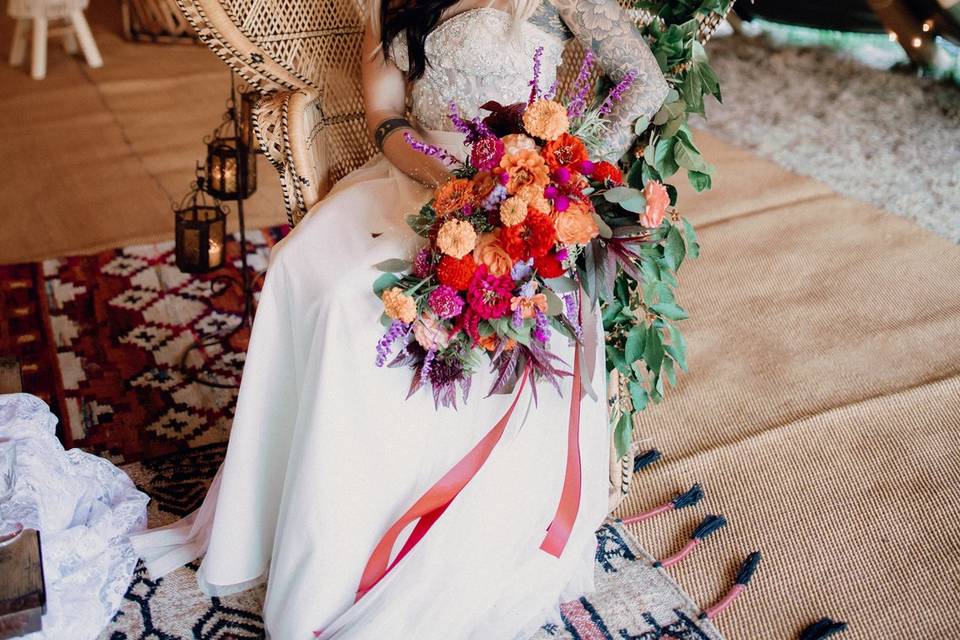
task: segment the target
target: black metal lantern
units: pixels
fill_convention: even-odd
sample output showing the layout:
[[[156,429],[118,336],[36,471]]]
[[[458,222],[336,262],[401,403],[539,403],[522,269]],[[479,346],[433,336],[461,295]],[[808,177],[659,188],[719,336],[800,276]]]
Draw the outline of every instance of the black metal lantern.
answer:
[[[207,138],[206,179],[203,186],[208,193],[221,200],[228,201],[241,201],[251,196],[256,190],[257,183],[256,166],[256,149],[252,124],[252,110],[254,99],[253,93],[241,93],[238,104],[236,87],[232,83],[230,97],[224,119],[211,137]]]
[[[206,176],[204,188],[212,196],[225,201],[242,200],[251,196],[256,190],[256,153],[242,142],[238,136],[221,137],[218,131],[207,143]]]
[[[176,262],[179,269],[186,273],[205,273],[221,268],[224,263],[226,251],[226,220],[227,210],[216,200],[211,204],[207,203],[199,184],[195,184],[193,190],[174,208],[175,218],[175,244]]]

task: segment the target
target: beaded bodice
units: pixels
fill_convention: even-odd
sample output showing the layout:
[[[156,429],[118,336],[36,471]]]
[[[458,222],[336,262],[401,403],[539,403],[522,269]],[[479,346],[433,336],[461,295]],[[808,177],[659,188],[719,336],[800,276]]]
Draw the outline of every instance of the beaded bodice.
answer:
[[[411,90],[412,112],[422,126],[428,129],[452,130],[449,116],[451,102],[455,103],[464,117],[471,118],[480,114],[479,106],[492,99],[504,105],[524,101],[529,97],[534,54],[537,47],[543,47],[539,85],[544,91],[554,83],[564,44],[562,39],[528,22],[520,25],[517,34],[510,33],[513,17],[509,14],[496,8],[478,8],[465,11],[443,22],[427,36],[425,46],[428,62],[424,75],[415,82]],[[408,65],[406,40],[399,36],[391,47],[391,56],[399,68],[406,70]]]

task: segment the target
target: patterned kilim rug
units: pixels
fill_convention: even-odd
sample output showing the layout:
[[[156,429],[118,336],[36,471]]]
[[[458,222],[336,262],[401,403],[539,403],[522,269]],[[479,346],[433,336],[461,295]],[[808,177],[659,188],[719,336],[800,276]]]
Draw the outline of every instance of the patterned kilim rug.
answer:
[[[710,620],[700,620],[700,609],[663,569],[655,568],[652,559],[619,523],[609,523],[597,531],[598,547],[596,558],[596,592],[562,606],[562,624],[544,626],[531,640],[719,640],[723,638]],[[152,581],[140,563],[122,606],[111,625],[100,635],[100,640],[219,640],[263,638],[262,613],[264,587],[227,597],[209,598],[199,591],[194,577],[199,564],[192,563],[162,578]],[[154,460],[127,464],[123,468],[140,488],[152,497],[147,513],[150,526],[159,526],[184,516],[199,505],[225,453],[225,444],[216,444]],[[689,509],[691,523],[702,517],[702,510]],[[677,532],[679,547],[683,532]],[[736,567],[731,566],[731,582]]]
[[[59,435],[67,448],[75,446],[118,462],[130,462],[226,441],[235,399],[235,390],[200,385],[192,379],[201,370],[217,380],[236,379],[242,366],[248,332],[245,328],[234,334],[229,351],[217,345],[191,353],[183,370],[179,364],[185,350],[200,336],[221,332],[239,323],[243,303],[239,287],[231,285],[219,296],[223,276],[239,280],[238,242],[230,243],[228,265],[213,274],[198,276],[182,274],[176,266],[172,242],[127,247],[85,256],[52,259],[41,262],[0,267],[0,354],[16,356],[22,365],[24,390],[46,400],[60,420]],[[284,230],[279,228],[249,234],[251,276],[265,269],[268,250]]]

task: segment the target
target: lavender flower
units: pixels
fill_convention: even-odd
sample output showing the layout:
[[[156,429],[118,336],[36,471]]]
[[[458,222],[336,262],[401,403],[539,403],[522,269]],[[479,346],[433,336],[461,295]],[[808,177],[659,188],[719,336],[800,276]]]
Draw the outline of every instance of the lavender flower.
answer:
[[[530,82],[531,90],[530,95],[528,100],[528,104],[532,104],[539,96],[539,82],[541,71],[541,60],[543,52],[543,47],[541,46],[536,48],[534,55],[534,61],[533,78]]]
[[[519,330],[523,325],[522,309],[519,305],[514,311],[512,315],[511,322],[513,328]]]
[[[519,295],[523,297],[532,297],[536,293],[538,285],[535,281],[531,280],[526,282],[520,287],[519,291]]]
[[[588,49],[586,52],[577,77],[572,88],[576,92],[568,107],[568,117],[572,119],[580,116],[585,112],[587,95],[591,87],[589,81],[592,70],[594,57],[592,50]]]
[[[602,104],[599,111],[600,116],[606,116],[612,109],[614,105],[621,100],[623,95],[635,81],[639,72],[635,69],[631,69],[626,75],[609,93]]]
[[[426,351],[420,374],[421,379],[429,379],[429,378],[437,352],[433,349]]]
[[[390,352],[393,343],[399,339],[406,336],[410,330],[411,325],[402,322],[398,320],[394,320],[389,327],[383,336],[378,342],[376,348],[377,357],[376,358],[376,367],[383,367]]]
[[[404,139],[413,149],[426,155],[432,157],[439,159],[449,167],[454,167],[463,163],[442,148],[417,140],[409,131],[404,133]]]
[[[532,268],[533,260],[529,259],[526,261],[519,261],[515,262],[511,269],[511,276],[514,281],[517,282],[527,279],[532,274],[533,266]]]
[[[498,183],[488,195],[482,204],[482,208],[489,211],[495,209],[501,202],[507,198],[508,194],[506,187]]]
[[[558,81],[555,79],[548,91],[542,96],[546,99],[552,99],[556,98],[558,87]]]
[[[541,311],[538,308],[535,315],[535,325],[532,332],[534,339],[542,343],[546,343],[549,341],[551,333],[549,326],[549,321],[546,315]]]
[[[579,304],[576,296],[572,293],[568,293],[563,295],[563,299],[565,306],[565,316],[574,327],[576,337],[580,339],[582,332],[582,328],[580,324],[579,313]]]

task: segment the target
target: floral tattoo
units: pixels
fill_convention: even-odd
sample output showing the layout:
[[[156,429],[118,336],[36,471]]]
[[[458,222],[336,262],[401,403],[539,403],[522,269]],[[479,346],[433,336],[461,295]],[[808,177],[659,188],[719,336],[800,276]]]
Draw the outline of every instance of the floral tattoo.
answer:
[[[583,46],[594,51],[598,64],[616,84],[632,72],[635,76],[634,82],[608,114],[609,130],[599,154],[606,160],[615,161],[628,151],[634,138],[633,123],[641,116],[651,117],[660,109],[669,89],[659,65],[633,21],[615,0],[550,0],[564,25]],[[547,15],[547,10],[536,13]]]

